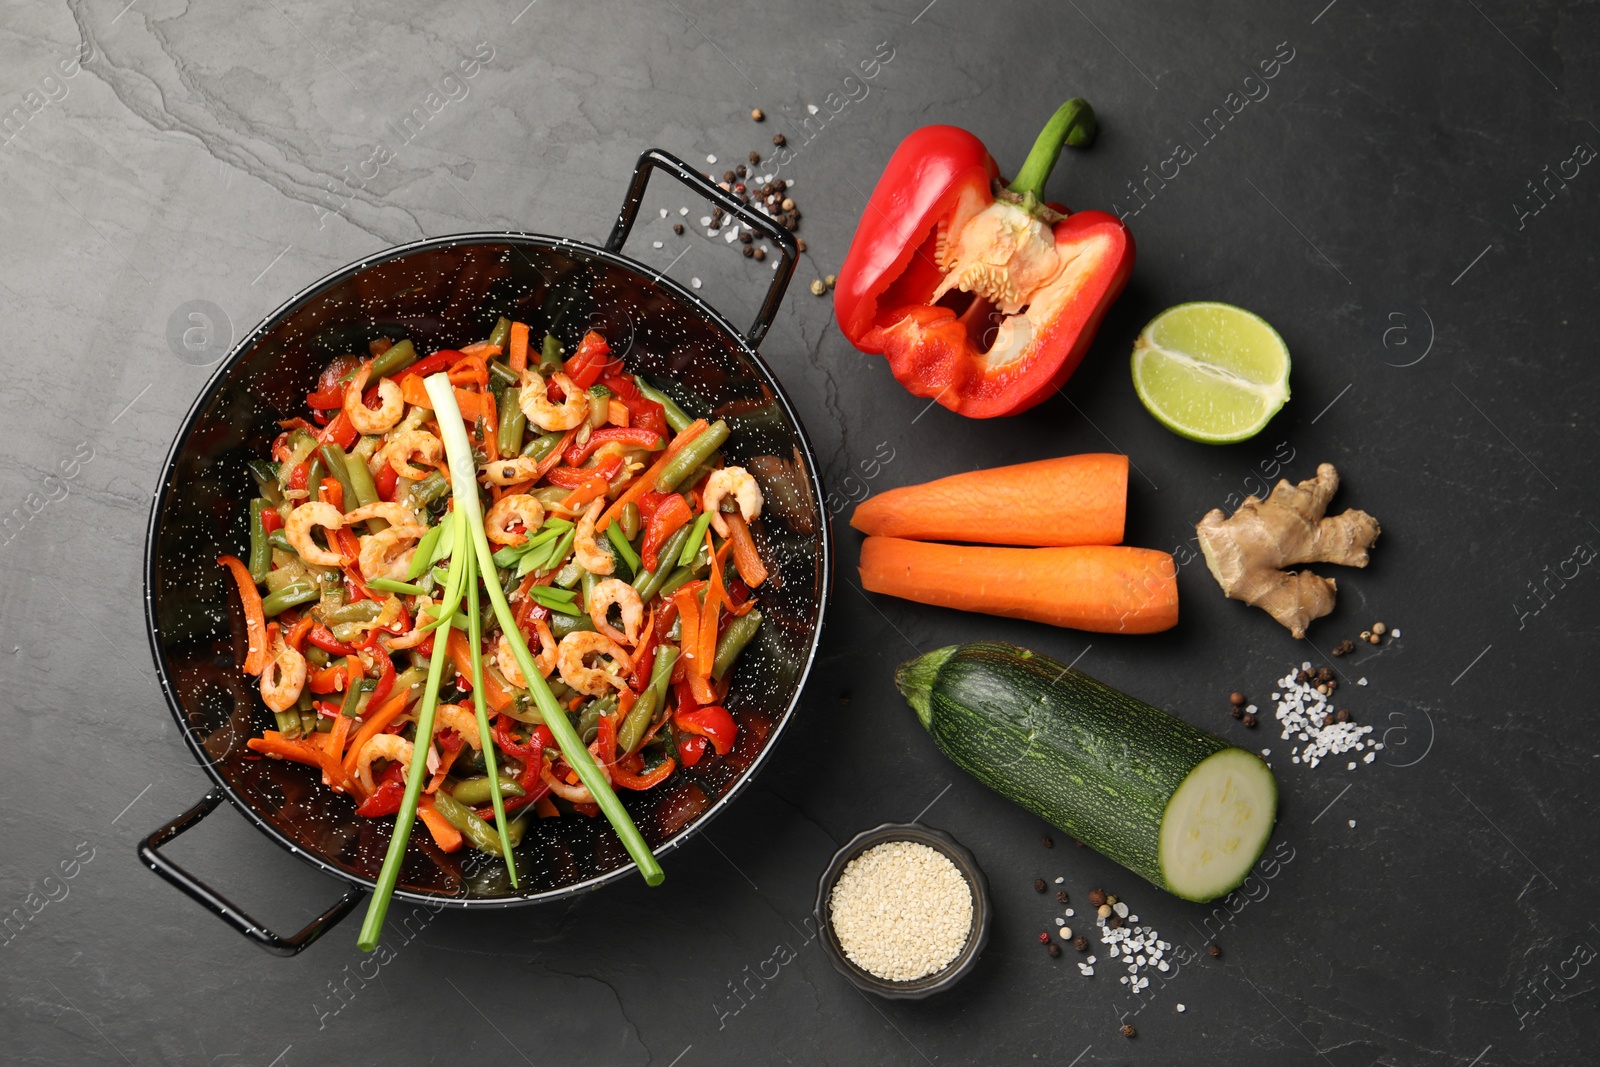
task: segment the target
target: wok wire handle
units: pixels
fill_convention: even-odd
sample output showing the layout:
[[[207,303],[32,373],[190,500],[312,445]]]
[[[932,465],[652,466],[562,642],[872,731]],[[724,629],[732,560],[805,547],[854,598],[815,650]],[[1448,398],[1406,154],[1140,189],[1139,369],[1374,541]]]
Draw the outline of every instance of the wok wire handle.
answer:
[[[183,868],[157,851],[178,836],[197,825],[225,799],[221,788],[213,788],[194,806],[141,841],[137,849],[139,858],[146,866],[266,951],[285,957],[294,956],[327,932],[353,910],[365,894],[360,888],[351,888],[331,907],[296,934],[286,938],[268,929]]]
[[[620,253],[637,217],[652,170],[661,169],[776,245],[780,252],[780,262],[753,324],[744,336],[752,349],[757,347],[770,326],[792,277],[798,258],[798,249],[792,233],[766,216],[752,209],[676,157],[660,149],[649,149],[639,157],[628,191],[605,247],[608,252]]]

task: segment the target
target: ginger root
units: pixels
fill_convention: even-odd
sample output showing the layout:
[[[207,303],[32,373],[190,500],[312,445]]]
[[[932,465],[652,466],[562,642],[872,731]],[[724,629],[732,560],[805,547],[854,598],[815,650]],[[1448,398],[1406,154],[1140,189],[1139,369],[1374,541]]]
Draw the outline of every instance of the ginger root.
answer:
[[[1230,518],[1220,509],[1213,509],[1195,526],[1206,563],[1227,597],[1261,608],[1289,630],[1296,639],[1304,637],[1308,623],[1334,610],[1337,583],[1308,571],[1288,572],[1286,566],[1319,562],[1366,567],[1369,549],[1381,531],[1374,517],[1356,508],[1325,519],[1326,506],[1339,487],[1338,471],[1331,463],[1318,466],[1316,478],[1293,485],[1281,479],[1264,502],[1250,495]]]

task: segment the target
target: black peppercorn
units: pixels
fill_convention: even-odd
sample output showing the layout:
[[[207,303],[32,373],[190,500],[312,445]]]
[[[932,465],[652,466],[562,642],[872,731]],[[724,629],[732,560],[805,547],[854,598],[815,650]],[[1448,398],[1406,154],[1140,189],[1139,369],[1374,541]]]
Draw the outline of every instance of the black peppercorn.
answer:
[[[1046,880],[1042,878],[1036,878],[1034,882],[1034,890],[1038,893],[1043,893],[1047,891],[1047,885]]]
[[[1245,714],[1242,718],[1242,724],[1247,728],[1255,728],[1257,725],[1257,719],[1255,715],[1251,714]]]
[[[1120,915],[1112,914],[1107,920],[1107,925],[1113,929],[1118,929],[1123,927],[1125,921]]]
[[[1086,952],[1089,947],[1088,939],[1083,935],[1078,935],[1073,938],[1072,944],[1075,950],[1080,952]]]
[[[785,137],[782,133],[778,133],[773,136],[772,141],[773,145],[779,147],[785,146],[787,142]]]
[[[1042,845],[1046,848],[1054,848],[1054,840],[1048,835],[1043,835],[1041,841]]]
[[[751,151],[747,157],[750,164],[758,164],[761,160],[761,154],[757,151]]]
[[[1230,708],[1230,713],[1233,718],[1238,719],[1242,719],[1245,713],[1242,708],[1235,706]]]
[[[1061,954],[1061,950],[1058,944],[1052,940],[1047,944],[1046,949],[1049,956],[1053,958],[1058,958]]]
[[[1134,1038],[1137,1034],[1135,1027],[1131,1024],[1124,1024],[1121,1028],[1121,1032],[1124,1037],[1130,1038]]]
[[[1351,721],[1351,715],[1348,709],[1339,709],[1335,715],[1337,722],[1342,723],[1347,723]]]
[[[754,250],[750,245],[744,245],[741,250],[742,254],[745,258],[753,258]]]
[[[1056,898],[1059,903],[1066,904],[1070,903],[1069,896],[1066,891],[1063,890],[1056,893]]]
[[[1220,958],[1222,955],[1222,951],[1219,945],[1212,943],[1207,946],[1206,952],[1213,958]]]
[[[679,223],[674,223],[672,228],[675,235],[683,235],[685,231],[683,224]]]
[[[755,247],[753,254],[754,258],[758,260],[764,260],[766,257],[766,250],[762,247]]]

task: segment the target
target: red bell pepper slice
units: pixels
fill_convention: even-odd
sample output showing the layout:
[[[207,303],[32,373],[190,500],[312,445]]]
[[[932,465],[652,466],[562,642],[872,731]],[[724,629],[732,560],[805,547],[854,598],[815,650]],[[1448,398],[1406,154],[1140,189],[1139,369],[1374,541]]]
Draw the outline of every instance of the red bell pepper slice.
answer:
[[[386,462],[380,469],[375,477],[375,487],[382,501],[394,503],[399,476],[390,464]]]
[[[564,363],[563,371],[579,388],[586,389],[598,382],[611,367],[610,348],[604,337],[596,331],[589,331],[582,339],[574,355]],[[615,368],[620,370],[620,360]]]
[[[570,466],[579,466],[603,445],[610,443],[621,443],[629,446],[657,450],[665,446],[666,441],[663,435],[656,431],[637,426],[623,427],[608,426],[592,431],[587,440],[580,444],[575,441],[563,453],[563,461]]]
[[[649,789],[669,777],[676,768],[676,761],[670,757],[666,758],[652,770],[643,774],[638,773],[642,768],[643,762],[641,757],[636,753],[621,761],[611,769],[611,777],[614,784],[636,791]],[[704,739],[698,737],[693,739],[699,741],[703,752]]]
[[[669,433],[662,405],[643,396],[633,379],[620,373],[603,377],[601,381],[629,410],[631,427],[654,431],[665,439]]]
[[[567,467],[557,467],[546,473],[546,479],[550,484],[562,488],[575,489],[585,486],[598,477],[608,483],[622,470],[622,456],[613,455],[589,468]]]
[[[694,767],[703,756],[708,745],[706,737],[683,734],[678,734],[677,739],[677,751],[680,762],[686,767]]]
[[[727,710],[719,705],[696,707],[691,695],[685,691],[688,683],[680,683],[678,707],[673,716],[673,723],[678,732],[701,736],[710,741],[719,755],[724,754],[731,750],[737,735],[737,725]]]
[[[641,562],[645,569],[653,572],[658,568],[660,549],[672,534],[692,520],[693,514],[685,499],[677,493],[648,493],[639,500],[641,513],[646,514],[645,536],[640,549]]]
[[[284,524],[283,516],[274,508],[263,509],[261,517],[264,532],[269,534],[283,528]]]
[[[323,624],[317,622],[306,636],[310,643],[333,655],[354,655],[357,650],[336,640],[329,629]]]
[[[835,297],[836,315],[846,337],[862,352],[885,355],[896,378],[912,392],[972,418],[1014,414],[1042,402],[1064,383],[1086,354],[1101,319],[1122,290],[1134,265],[1134,240],[1118,218],[1096,210],[1071,215],[1041,200],[1044,184],[1064,144],[1087,144],[1095,129],[1092,109],[1080,99],[1063,104],[1043,131],[1014,183],[1002,189],[997,165],[976,136],[952,126],[929,126],[910,133],[893,155],[871,197],[839,275]]]

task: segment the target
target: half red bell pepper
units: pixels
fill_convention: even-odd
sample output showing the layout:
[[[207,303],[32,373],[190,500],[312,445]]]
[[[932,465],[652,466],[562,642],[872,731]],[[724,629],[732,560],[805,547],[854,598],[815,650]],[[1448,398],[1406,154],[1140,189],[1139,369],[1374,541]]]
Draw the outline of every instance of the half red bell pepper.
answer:
[[[1119,218],[1098,210],[1073,214],[1042,199],[1043,188],[1064,144],[1088,145],[1095,131],[1093,110],[1076,98],[1063,105],[1041,133],[1015,181],[1003,187],[995,161],[975,135],[951,126],[930,126],[914,131],[897,148],[872,194],[837,280],[834,309],[842,331],[860,351],[887,356],[894,376],[910,391],[970,417],[992,417],[1026,411],[1058,389],[1081,362],[1106,311],[1124,288],[1134,262],[1134,240]]]
[[[688,504],[680,494],[651,492],[642,495],[638,502],[641,513],[645,520],[645,536],[640,549],[641,562],[645,569],[654,572],[658,567],[660,550],[670,536],[693,519],[693,514]]]

